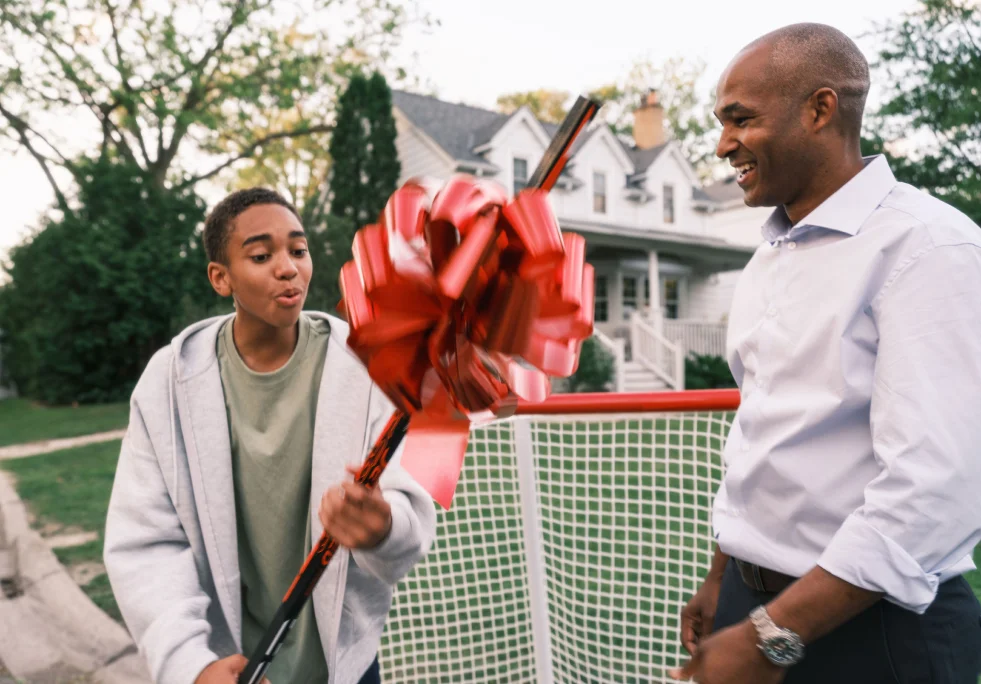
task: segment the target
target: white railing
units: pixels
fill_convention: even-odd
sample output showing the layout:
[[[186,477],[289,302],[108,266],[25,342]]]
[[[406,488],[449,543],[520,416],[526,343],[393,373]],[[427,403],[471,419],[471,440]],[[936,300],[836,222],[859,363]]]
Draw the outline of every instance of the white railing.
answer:
[[[631,318],[631,348],[632,358],[664,380],[673,390],[684,390],[685,348],[682,344],[668,340],[656,327],[662,320],[657,316],[652,323],[645,321],[639,313],[634,313]]]
[[[710,518],[713,496],[723,476],[722,450],[733,415],[726,410],[665,413],[618,408],[616,416],[587,413],[524,417],[474,430],[452,509],[438,511],[437,537],[431,553],[399,584],[380,649],[383,681],[551,684],[578,682],[668,682],[665,672],[689,657],[679,646],[678,619],[685,601],[696,591],[711,563],[713,540]],[[613,401],[654,395],[605,395],[603,401]],[[701,393],[664,393],[682,399]],[[567,395],[572,402],[589,395]]]
[[[726,346],[727,326],[722,323],[714,323],[705,321],[665,319],[663,323],[664,337],[673,342],[680,342],[688,352],[704,355],[725,356],[726,352]]]
[[[609,337],[598,331],[594,331],[594,335],[603,347],[613,356],[614,362],[614,392],[623,392],[625,388],[625,344],[624,340],[619,338],[615,339]]]

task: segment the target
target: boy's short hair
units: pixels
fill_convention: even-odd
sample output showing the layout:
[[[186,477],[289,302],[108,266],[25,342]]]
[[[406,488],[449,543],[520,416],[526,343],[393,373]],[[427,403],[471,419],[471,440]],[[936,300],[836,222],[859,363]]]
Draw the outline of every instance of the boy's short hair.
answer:
[[[227,265],[227,246],[233,221],[247,209],[253,206],[267,204],[277,204],[290,210],[302,222],[296,208],[286,199],[274,190],[261,187],[254,187],[233,192],[218,203],[206,218],[203,234],[204,246],[208,260]]]

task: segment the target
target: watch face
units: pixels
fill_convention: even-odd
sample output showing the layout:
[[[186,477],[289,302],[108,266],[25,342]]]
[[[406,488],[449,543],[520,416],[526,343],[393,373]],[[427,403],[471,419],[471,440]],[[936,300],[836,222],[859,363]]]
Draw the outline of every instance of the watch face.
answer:
[[[784,636],[776,636],[766,640],[762,647],[765,655],[770,661],[779,666],[789,666],[797,663],[802,658],[803,652],[803,647],[801,643],[798,639],[791,638]]]

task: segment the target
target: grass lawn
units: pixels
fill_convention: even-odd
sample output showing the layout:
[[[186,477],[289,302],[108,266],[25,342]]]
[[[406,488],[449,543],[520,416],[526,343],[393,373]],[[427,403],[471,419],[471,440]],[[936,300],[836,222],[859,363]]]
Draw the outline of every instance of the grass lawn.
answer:
[[[121,442],[117,440],[36,456],[0,462],[0,467],[15,475],[17,491],[35,517],[34,525],[50,533],[60,531],[90,531],[98,533],[98,540],[80,546],[55,550],[59,560],[68,567],[83,563],[101,563],[105,518]],[[92,600],[115,619],[120,617],[106,575],[96,577],[83,587]]]
[[[44,407],[26,399],[0,399],[0,447],[35,441],[88,435],[127,427],[129,414],[129,403],[122,403],[73,407]]]

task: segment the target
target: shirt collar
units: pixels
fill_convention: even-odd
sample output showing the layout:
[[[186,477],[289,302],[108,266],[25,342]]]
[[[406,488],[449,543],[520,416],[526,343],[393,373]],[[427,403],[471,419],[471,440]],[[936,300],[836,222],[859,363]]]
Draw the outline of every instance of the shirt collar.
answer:
[[[783,206],[777,207],[762,227],[763,238],[772,243],[805,227],[820,227],[852,235],[856,235],[862,225],[898,183],[883,155],[863,158],[864,168],[844,185],[795,225],[791,224]]]

